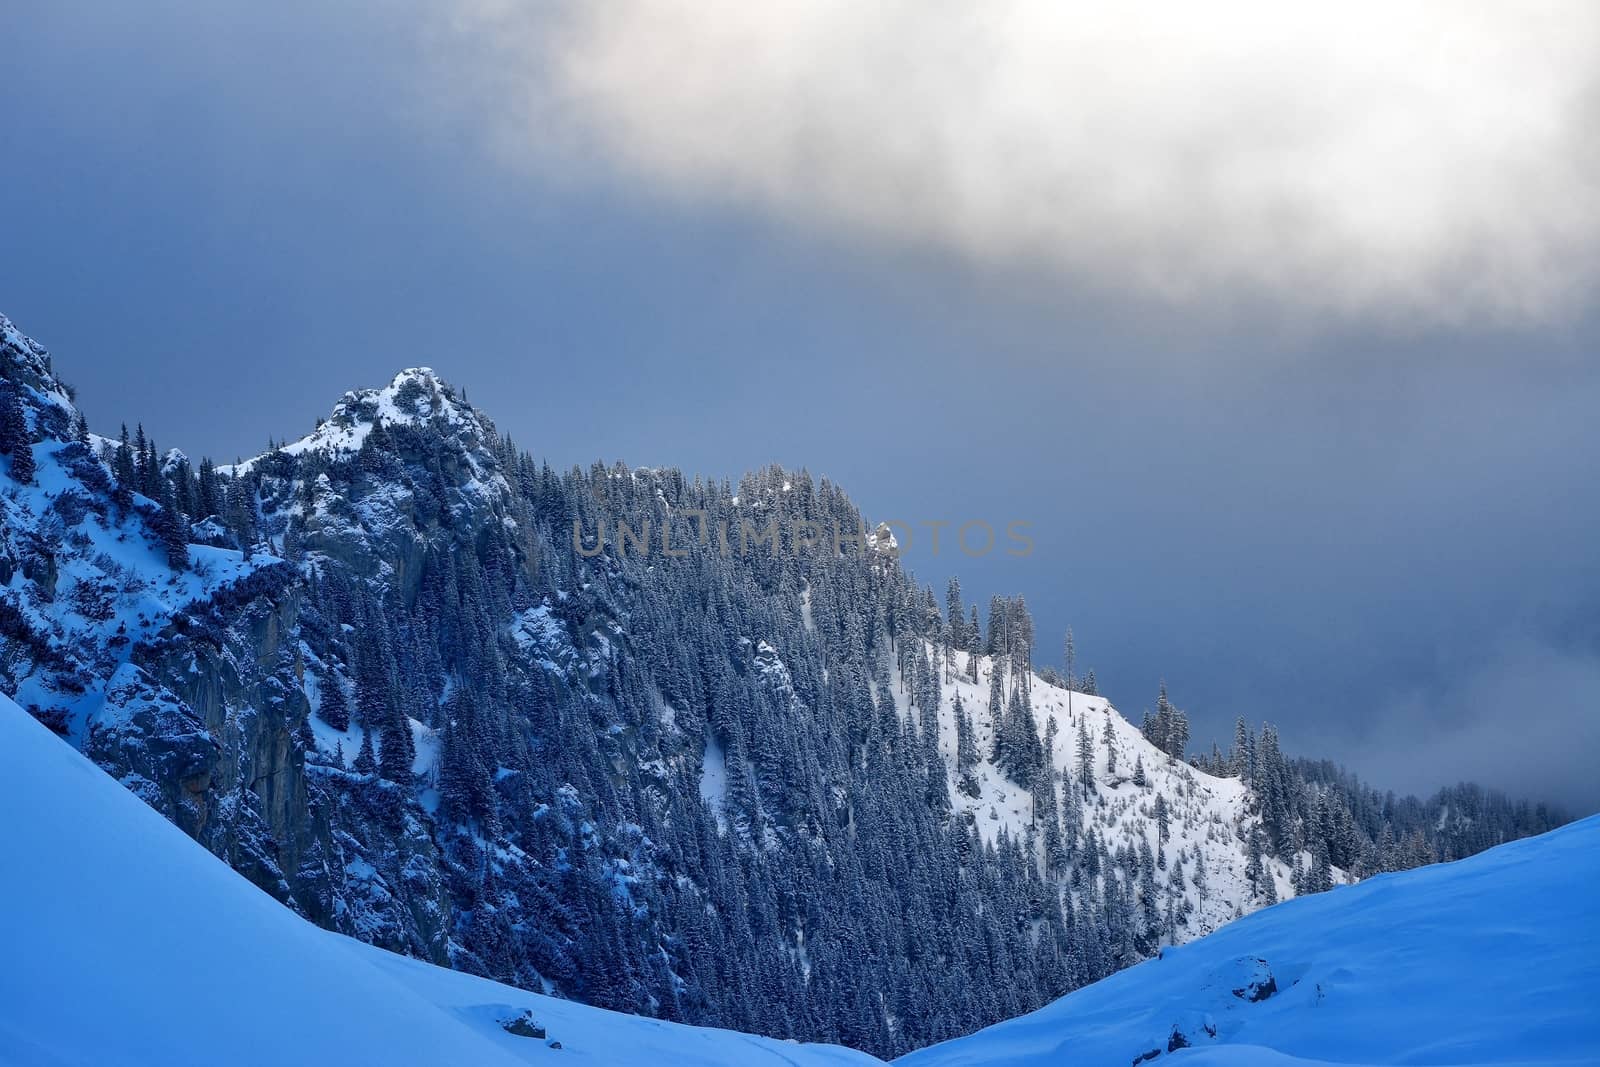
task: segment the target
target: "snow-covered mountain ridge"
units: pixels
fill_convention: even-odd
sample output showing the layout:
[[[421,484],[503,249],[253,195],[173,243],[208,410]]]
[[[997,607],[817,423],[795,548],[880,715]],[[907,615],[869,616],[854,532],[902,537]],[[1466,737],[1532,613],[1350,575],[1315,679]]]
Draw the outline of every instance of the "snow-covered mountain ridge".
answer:
[[[430,368],[418,367],[401,370],[386,387],[349,391],[336,403],[329,416],[305,437],[278,446],[274,451],[293,456],[316,454],[330,461],[357,455],[372,431],[404,427],[415,429],[436,428],[463,438],[468,444],[467,455],[477,452],[480,464],[484,453],[479,451],[494,434],[494,428]],[[262,457],[220,468],[221,473],[230,476],[247,474]]]
[[[1108,849],[1137,852],[1145,845],[1157,853],[1162,878],[1176,909],[1194,912],[1173,924],[1168,941],[1180,943],[1199,937],[1273,899],[1287,899],[1295,894],[1290,865],[1269,855],[1260,860],[1275,882],[1271,895],[1254,891],[1247,875],[1250,836],[1260,828],[1250,791],[1238,777],[1216,777],[1161,751],[1103,697],[1068,691],[1033,675],[1030,691],[1041,740],[1051,735],[1058,739],[1051,749],[1055,774],[1075,787],[1061,818],[1073,818],[1083,839],[1094,833]],[[956,701],[972,716],[980,759],[971,776],[976,795],[962,790],[956,773],[949,780],[953,808],[970,818],[985,840],[994,844],[1002,833],[1020,841],[1041,834],[1034,793],[1011,780],[989,757],[996,726],[986,704],[995,658],[980,656],[975,683],[959,672],[949,684],[939,707],[939,746],[953,768],[957,758]],[[1074,745],[1081,729],[1090,741],[1087,775]],[[917,714],[903,683],[896,683],[896,695],[910,717]],[[1154,807],[1158,796],[1167,810],[1167,831],[1159,832]],[[1302,849],[1296,859],[1308,868],[1314,858]],[[1346,872],[1331,868],[1335,883],[1347,881]]]
[[[1241,731],[1228,755],[1185,761],[1180,716],[1164,704],[1143,732],[1094,695],[1067,692],[1034,667],[1032,621],[1020,599],[990,601],[986,630],[952,587],[944,611],[884,553],[726,554],[690,539],[680,559],[578,549],[571,530],[655,526],[693,509],[714,529],[750,519],[860,529],[864,516],[839,488],[804,471],[758,470],[733,485],[614,465],[558,473],[518,449],[435,373],[407,370],[383,388],[347,394],[310,436],[228,468],[158,450],[144,433],[93,437],[42,349],[5,323],[0,346],[0,689],[236,870],[313,923],[416,958],[624,1011],[897,1053],[1021,1013],[1294,890],[1479,849],[1551,825],[1547,814],[1468,787],[1428,801],[1388,796],[1285,760],[1271,731]]]

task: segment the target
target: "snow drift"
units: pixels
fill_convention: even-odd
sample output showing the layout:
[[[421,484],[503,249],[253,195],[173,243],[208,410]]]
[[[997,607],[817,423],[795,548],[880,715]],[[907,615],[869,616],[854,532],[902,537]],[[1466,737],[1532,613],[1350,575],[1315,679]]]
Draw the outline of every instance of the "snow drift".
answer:
[[[1461,861],[1392,874],[1260,910],[1208,936],[1081,989],[1032,1014],[897,1059],[901,1067],[953,1067],[977,1064],[1015,1067],[1067,1063],[1092,1067],[1172,1063],[1302,1067],[1312,1064],[1600,1064],[1600,1033],[1593,1002],[1600,975],[1595,953],[1600,934],[1600,815],[1538,837],[1513,842]]]

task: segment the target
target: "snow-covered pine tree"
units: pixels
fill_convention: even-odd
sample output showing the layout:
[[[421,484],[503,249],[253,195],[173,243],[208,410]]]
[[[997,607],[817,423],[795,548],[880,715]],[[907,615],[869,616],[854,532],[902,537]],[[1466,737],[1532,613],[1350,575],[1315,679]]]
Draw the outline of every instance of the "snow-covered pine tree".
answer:
[[[964,650],[967,646],[966,626],[960,581],[958,577],[951,577],[948,583],[946,596],[947,614],[946,644],[950,650]]]
[[[1247,847],[1246,878],[1250,886],[1252,894],[1258,897],[1263,896],[1263,879],[1269,877],[1266,873],[1262,842],[1262,833],[1258,826],[1250,830]]]
[[[1243,716],[1239,716],[1236,720],[1233,746],[1230,752],[1232,772],[1242,780],[1248,782],[1251,777],[1254,760],[1254,740]]]
[[[29,484],[34,480],[36,470],[32,449],[32,437],[21,402],[18,384],[0,380],[0,454],[11,455],[11,476],[20,483]]]
[[[340,732],[348,731],[350,724],[349,706],[340,679],[331,672],[321,679],[319,687],[320,703],[317,712],[319,716],[328,726]]]
[[[188,541],[184,521],[178,508],[172,484],[158,474],[156,478],[159,485],[159,505],[153,521],[154,529],[162,544],[169,567],[177,572],[188,569]]]
[[[362,741],[353,765],[354,772],[361,775],[373,775],[377,769],[377,761],[372,740],[372,729],[364,728],[362,732]]]
[[[1012,758],[1010,747],[1013,737],[1010,725],[1007,719],[1003,668],[1000,657],[996,656],[991,661],[989,684],[988,709],[992,726],[992,743],[991,760],[1003,769],[1009,766]]]
[[[1078,720],[1077,753],[1077,761],[1078,773],[1086,798],[1093,795],[1095,791],[1094,758],[1093,745],[1087,726],[1087,718]]]
[[[1063,662],[1066,673],[1065,678],[1065,686],[1069,691],[1069,701],[1071,692],[1078,688],[1078,681],[1075,674],[1076,666],[1076,654],[1074,634],[1070,624],[1066,630],[1063,649]]]
[[[1170,811],[1164,795],[1158,792],[1154,802],[1152,815],[1157,829],[1157,862],[1160,867],[1165,868],[1165,854],[1164,850],[1169,830]]]

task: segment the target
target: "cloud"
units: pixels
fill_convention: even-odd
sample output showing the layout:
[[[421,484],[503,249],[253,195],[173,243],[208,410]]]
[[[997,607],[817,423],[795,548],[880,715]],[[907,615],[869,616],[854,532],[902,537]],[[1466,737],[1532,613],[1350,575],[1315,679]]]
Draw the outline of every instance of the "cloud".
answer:
[[[1474,780],[1516,796],[1553,801],[1578,816],[1600,810],[1600,786],[1594,774],[1595,759],[1600,758],[1600,650],[1552,647],[1524,635],[1487,648],[1479,665],[1430,690],[1396,694],[1380,701],[1379,711],[1358,750],[1346,756],[1372,782],[1425,793],[1454,780]]]
[[[465,0],[462,17],[512,144],[544,163],[558,144],[663,191],[771,212],[787,222],[956,254],[979,264],[1048,269],[1067,281],[1155,298],[1179,307],[1255,300],[1311,312],[1429,322],[1537,322],[1572,312],[1600,277],[1600,6],[1585,0],[1520,4],[1370,0],[1316,7],[1275,2],[1083,4],[1059,2],[920,0],[610,0],[528,10],[507,0]]]

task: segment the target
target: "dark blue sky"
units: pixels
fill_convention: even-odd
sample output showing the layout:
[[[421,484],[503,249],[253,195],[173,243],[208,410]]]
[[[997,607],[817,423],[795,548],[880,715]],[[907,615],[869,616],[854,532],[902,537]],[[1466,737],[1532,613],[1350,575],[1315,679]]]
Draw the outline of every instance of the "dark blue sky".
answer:
[[[1467,776],[1588,811],[1600,806],[1600,492],[1600,300],[1528,321],[1296,315],[1272,297],[1179,306],[1022,258],[964,257],[935,242],[891,239],[706,190],[690,195],[592,155],[543,169],[504,149],[475,79],[457,67],[465,53],[439,26],[391,7],[381,16],[169,3],[129,8],[61,3],[10,13],[2,128],[0,308],[50,348],[98,431],[141,420],[160,444],[227,460],[307,431],[341,393],[424,363],[459,385],[526,448],[562,466],[600,458],[729,476],[773,460],[840,481],[875,519],[1031,521],[1034,555],[975,560],[913,544],[907,563],[939,588],[957,570],[970,596],[1023,592],[1052,662],[1069,621],[1104,690],[1134,719],[1164,677],[1202,744],[1229,736],[1234,715],[1277,722],[1291,751],[1342,759],[1381,785],[1423,790]]]

